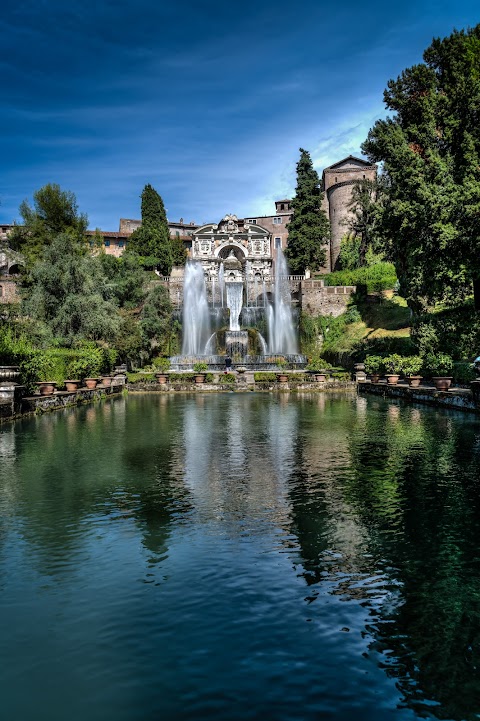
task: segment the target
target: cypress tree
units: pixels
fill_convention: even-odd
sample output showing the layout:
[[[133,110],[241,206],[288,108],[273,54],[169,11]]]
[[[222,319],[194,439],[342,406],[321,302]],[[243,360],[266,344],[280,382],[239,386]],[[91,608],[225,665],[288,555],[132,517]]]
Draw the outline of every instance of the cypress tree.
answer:
[[[173,264],[170,232],[162,198],[151,185],[147,184],[142,191],[141,200],[141,211],[142,223],[141,227],[132,233],[128,245],[130,250],[136,253],[140,256],[145,267],[155,267],[164,275],[169,275]]]
[[[309,153],[305,149],[300,149],[300,158],[297,164],[297,177],[296,194],[292,201],[293,214],[288,226],[288,245],[285,254],[289,262],[290,268],[293,273],[303,274],[307,268],[315,271],[326,262],[325,242],[329,235],[329,222],[325,213],[321,208],[320,178],[315,170]]]

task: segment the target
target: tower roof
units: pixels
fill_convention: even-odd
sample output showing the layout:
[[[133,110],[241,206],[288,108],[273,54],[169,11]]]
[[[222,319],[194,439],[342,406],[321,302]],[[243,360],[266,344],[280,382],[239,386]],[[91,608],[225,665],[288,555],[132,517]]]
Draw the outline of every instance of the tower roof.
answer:
[[[373,164],[366,160],[352,155],[350,155],[326,168],[325,168],[323,172],[330,170],[341,169],[345,165],[353,164],[358,166],[367,167],[373,167]]]

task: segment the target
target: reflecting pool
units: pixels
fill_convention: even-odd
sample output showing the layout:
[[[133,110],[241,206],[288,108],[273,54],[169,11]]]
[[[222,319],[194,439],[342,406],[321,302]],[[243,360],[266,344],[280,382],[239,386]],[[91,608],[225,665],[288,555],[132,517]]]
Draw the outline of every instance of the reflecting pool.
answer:
[[[480,421],[469,414],[399,405],[379,399],[336,394],[226,394],[184,396],[138,395],[0,426],[0,715],[8,721],[289,720],[349,719],[375,721],[427,718],[471,720],[480,718]]]

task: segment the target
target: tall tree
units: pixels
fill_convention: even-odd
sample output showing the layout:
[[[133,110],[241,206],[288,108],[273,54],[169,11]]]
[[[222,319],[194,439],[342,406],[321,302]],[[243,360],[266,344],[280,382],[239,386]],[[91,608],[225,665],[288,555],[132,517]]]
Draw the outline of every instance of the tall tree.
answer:
[[[83,242],[73,241],[68,233],[57,235],[50,245],[44,249],[42,258],[33,266],[30,285],[24,289],[23,309],[27,316],[45,323],[57,341],[64,345],[70,345],[79,339],[108,341],[113,339],[119,325],[119,319],[116,306],[110,299],[112,292],[101,266],[100,258],[89,255]]]
[[[350,233],[357,242],[358,252],[358,267],[366,266],[366,255],[368,247],[374,251],[379,250],[379,227],[382,214],[382,195],[383,191],[382,178],[372,180],[366,179],[356,182],[352,188],[351,199],[347,207],[352,212],[346,223]]]
[[[147,184],[142,191],[141,200],[141,212],[142,226],[131,234],[128,245],[129,250],[135,252],[142,258],[142,262],[145,267],[155,267],[164,275],[169,275],[173,264],[171,237],[165,210],[162,198],[151,185]]]
[[[420,309],[427,304],[440,300],[458,300],[480,286],[480,127],[479,118],[480,96],[480,25],[466,31],[455,31],[447,38],[434,40],[424,54],[424,62],[403,71],[399,78],[390,81],[383,97],[388,109],[394,111],[395,116],[376,122],[362,148],[372,161],[382,162],[387,192],[382,215],[382,233],[386,252],[395,264],[402,291],[414,308]]]
[[[325,262],[326,257],[325,244],[330,232],[329,222],[325,213],[321,208],[320,178],[315,170],[309,153],[305,149],[300,149],[300,158],[297,164],[297,182],[295,196],[292,201],[293,213],[288,225],[288,244],[285,254],[289,262],[290,269],[295,273],[303,274],[307,268],[314,270],[319,269]]]
[[[22,202],[19,208],[23,223],[14,227],[13,231],[8,238],[10,246],[24,255],[29,270],[40,257],[45,247],[51,244],[56,236],[61,233],[67,234],[73,242],[83,241],[87,225],[87,215],[79,213],[76,198],[73,192],[62,190],[58,184],[47,184],[35,192],[33,196],[33,209],[26,200]]]

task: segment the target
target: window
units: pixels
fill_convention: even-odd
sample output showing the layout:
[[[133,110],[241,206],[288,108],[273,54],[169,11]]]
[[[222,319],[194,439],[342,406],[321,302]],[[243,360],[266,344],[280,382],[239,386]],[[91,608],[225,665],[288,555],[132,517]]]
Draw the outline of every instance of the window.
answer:
[[[118,248],[123,248],[125,244],[123,240],[119,240],[118,243]]]
[[[253,224],[257,224],[257,220],[255,219],[249,219],[248,218],[247,223]]]
[[[180,235],[179,231],[176,231],[175,234],[176,238],[179,238],[180,236]]]
[[[275,237],[274,242],[274,246],[277,250],[277,248],[281,248],[281,237]]]
[[[3,294],[3,288],[0,284],[0,298]]]
[[[282,203],[281,206],[281,210],[284,210],[284,203]]]
[[[282,224],[282,218],[280,217],[274,217],[273,219],[273,223],[276,224]]]
[[[109,247],[110,245],[110,240],[105,239],[104,241],[104,245],[105,247]]]

